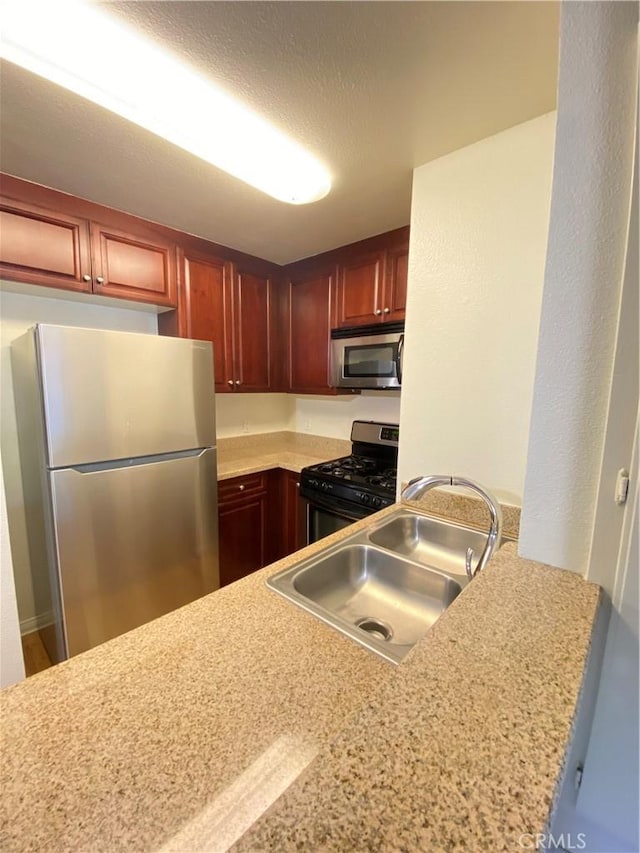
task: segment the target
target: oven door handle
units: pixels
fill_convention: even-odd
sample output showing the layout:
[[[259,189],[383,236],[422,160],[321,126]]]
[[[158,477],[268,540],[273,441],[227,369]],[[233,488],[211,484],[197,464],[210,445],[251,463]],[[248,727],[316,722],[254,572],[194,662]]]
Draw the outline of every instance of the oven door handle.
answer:
[[[350,521],[356,521],[365,517],[373,511],[371,508],[367,509],[359,505],[355,509],[346,505],[340,498],[329,498],[325,499],[315,494],[311,495],[303,490],[301,490],[301,497],[307,501],[308,507],[310,509],[316,508]]]
[[[401,386],[402,382],[403,355],[404,347],[404,334],[401,334],[399,340],[397,349],[396,362],[396,373],[398,382]]]

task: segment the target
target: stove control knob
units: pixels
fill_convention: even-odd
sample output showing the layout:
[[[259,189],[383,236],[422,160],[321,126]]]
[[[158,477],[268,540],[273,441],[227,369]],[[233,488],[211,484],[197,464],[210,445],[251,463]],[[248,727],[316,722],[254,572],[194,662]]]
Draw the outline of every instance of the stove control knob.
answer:
[[[362,497],[362,504],[363,502],[366,506],[367,505],[370,503],[371,499],[369,495],[367,494],[363,494]]]
[[[374,497],[372,500],[372,505],[376,507],[380,507],[382,503],[382,499],[379,497]]]

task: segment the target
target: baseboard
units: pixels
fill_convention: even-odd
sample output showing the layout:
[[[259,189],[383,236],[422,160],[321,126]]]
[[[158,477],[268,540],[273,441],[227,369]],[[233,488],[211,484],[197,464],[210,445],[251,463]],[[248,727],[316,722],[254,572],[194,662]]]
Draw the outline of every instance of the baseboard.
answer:
[[[31,633],[54,623],[54,618],[52,610],[20,621],[20,630],[21,636]]]

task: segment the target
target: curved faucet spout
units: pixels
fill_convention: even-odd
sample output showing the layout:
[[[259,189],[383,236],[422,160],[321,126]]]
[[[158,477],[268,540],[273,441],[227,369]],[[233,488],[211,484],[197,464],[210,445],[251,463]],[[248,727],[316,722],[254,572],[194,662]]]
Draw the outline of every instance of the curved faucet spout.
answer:
[[[496,498],[479,484],[466,478],[447,475],[427,475],[412,479],[401,493],[401,498],[408,500],[416,500],[429,490],[436,487],[447,486],[455,486],[467,488],[473,491],[481,497],[489,510],[491,518],[490,527],[486,543],[475,570],[472,569],[473,550],[468,547],[465,558],[465,568],[468,578],[472,579],[477,573],[483,569],[495,550],[500,546],[502,527],[502,513],[500,505]]]

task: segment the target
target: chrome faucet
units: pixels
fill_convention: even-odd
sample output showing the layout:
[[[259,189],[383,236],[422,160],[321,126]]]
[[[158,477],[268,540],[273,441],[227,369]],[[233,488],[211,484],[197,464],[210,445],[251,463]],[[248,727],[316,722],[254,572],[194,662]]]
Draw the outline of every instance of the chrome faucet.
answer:
[[[494,496],[474,481],[465,478],[446,475],[430,475],[415,478],[411,480],[401,493],[401,499],[416,500],[429,490],[436,487],[447,486],[465,487],[475,492],[483,499],[489,510],[491,517],[491,523],[486,544],[475,569],[472,571],[473,548],[467,548],[465,559],[465,568],[467,576],[471,580],[479,571],[483,569],[495,550],[500,545],[502,528],[502,513],[500,505]]]

